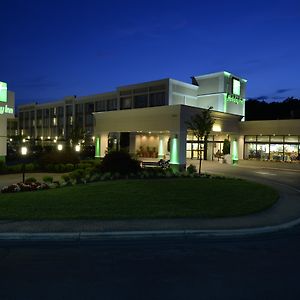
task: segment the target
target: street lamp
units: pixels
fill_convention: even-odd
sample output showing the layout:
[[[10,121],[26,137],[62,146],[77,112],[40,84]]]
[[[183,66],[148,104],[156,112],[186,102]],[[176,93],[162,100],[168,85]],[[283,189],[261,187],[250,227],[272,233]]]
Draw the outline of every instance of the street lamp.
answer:
[[[27,154],[28,150],[26,146],[22,146],[21,149],[21,154],[24,158]],[[23,159],[22,170],[22,181],[24,184],[25,180],[25,163]]]

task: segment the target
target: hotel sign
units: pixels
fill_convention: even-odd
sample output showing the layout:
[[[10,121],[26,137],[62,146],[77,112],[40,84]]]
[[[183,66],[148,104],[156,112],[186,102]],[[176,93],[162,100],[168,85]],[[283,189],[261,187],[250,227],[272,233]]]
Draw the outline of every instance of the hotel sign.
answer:
[[[0,102],[5,102],[6,104],[7,100],[7,83],[1,82],[0,83]]]
[[[14,109],[7,106],[8,105],[2,106],[0,104],[0,115],[7,114],[14,114]]]
[[[7,103],[7,83],[4,82],[0,82],[0,115],[9,114],[14,114],[14,108],[9,107],[7,104],[3,105],[5,104],[3,103]]]

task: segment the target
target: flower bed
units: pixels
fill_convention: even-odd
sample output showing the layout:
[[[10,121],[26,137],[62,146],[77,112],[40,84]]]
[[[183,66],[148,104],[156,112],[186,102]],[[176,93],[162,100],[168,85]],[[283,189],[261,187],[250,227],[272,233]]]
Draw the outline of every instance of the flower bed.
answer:
[[[4,186],[1,190],[2,193],[13,193],[18,192],[33,191],[49,189],[49,185],[45,183],[36,182],[20,183],[14,184],[8,186]]]

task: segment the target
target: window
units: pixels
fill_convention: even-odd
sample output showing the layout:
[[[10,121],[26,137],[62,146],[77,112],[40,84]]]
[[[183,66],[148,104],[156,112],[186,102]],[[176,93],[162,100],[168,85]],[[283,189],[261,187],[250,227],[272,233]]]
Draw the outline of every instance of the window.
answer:
[[[125,98],[121,98],[120,101],[120,109],[131,109],[131,105],[132,99],[131,97],[127,97]]]
[[[147,107],[148,105],[148,95],[137,95],[139,96],[134,96],[134,107],[136,108],[140,108]]]
[[[233,78],[232,81],[232,94],[239,96],[240,96],[241,92],[240,94],[241,90],[241,85],[239,80],[235,78]]]
[[[117,99],[110,99],[108,100],[107,101],[107,110],[109,111],[118,109],[117,108]]]
[[[106,101],[104,100],[100,100],[102,101],[97,101],[96,104],[95,111],[98,112],[105,111],[106,109]]]
[[[165,105],[165,93],[157,93],[153,94],[150,94],[150,106],[160,106]]]
[[[85,112],[86,114],[90,114],[94,112],[94,103],[86,103],[85,106]]]

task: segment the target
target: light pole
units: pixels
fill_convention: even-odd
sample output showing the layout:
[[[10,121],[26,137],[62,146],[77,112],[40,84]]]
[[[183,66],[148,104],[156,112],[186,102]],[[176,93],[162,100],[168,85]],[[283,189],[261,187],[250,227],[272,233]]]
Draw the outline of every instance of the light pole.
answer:
[[[24,184],[25,180],[25,163],[23,158],[22,171],[22,181]],[[22,146],[21,149],[21,154],[24,158],[27,154],[28,150],[26,146]]]

